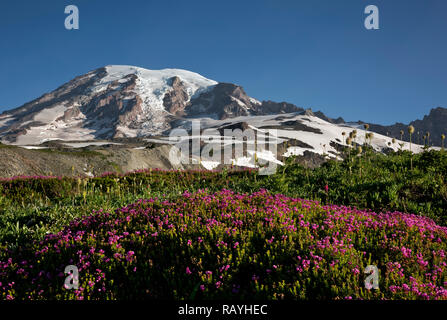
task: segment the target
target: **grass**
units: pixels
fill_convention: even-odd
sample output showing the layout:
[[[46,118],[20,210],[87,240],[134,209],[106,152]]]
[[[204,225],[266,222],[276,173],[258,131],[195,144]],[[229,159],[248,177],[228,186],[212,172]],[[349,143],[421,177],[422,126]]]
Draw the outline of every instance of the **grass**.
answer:
[[[112,173],[96,178],[41,177],[0,180],[0,243],[17,245],[36,239],[41,239],[45,233],[58,231],[72,219],[90,215],[93,210],[113,210],[139,199],[163,195],[167,198],[173,198],[187,191],[193,192],[207,188],[211,193],[225,188],[244,193],[251,193],[264,189],[289,196],[379,211],[396,211],[419,214],[431,218],[438,224],[447,225],[447,153],[439,151],[431,151],[413,156],[414,167],[411,171],[409,153],[394,153],[389,155],[371,154],[366,157],[357,156],[343,162],[330,161],[316,169],[307,169],[291,161],[274,175],[268,176],[258,176],[254,170],[212,172],[208,171],[193,171],[185,172],[150,170],[123,175]]]
[[[385,240],[383,230],[362,231],[368,240],[357,239],[356,256],[361,252],[367,252],[375,263],[380,264],[384,275],[395,271],[387,262],[406,263],[404,281],[386,277],[386,290],[375,295],[362,291],[357,279],[352,278],[349,286],[344,288],[342,282],[352,270],[343,265],[333,289],[330,283],[331,276],[329,256],[321,255],[329,265],[326,274],[299,280],[299,285],[290,282],[285,286],[280,282],[288,277],[282,273],[275,281],[246,287],[238,283],[230,283],[242,288],[238,297],[256,295],[263,298],[373,298],[435,298],[442,285],[439,279],[445,279],[445,269],[438,279],[424,282],[425,271],[410,267],[420,265],[417,260],[405,261],[406,257],[398,256],[393,260],[389,257],[396,254],[391,247],[411,247],[413,254],[423,253],[421,265],[428,261],[429,268],[435,268],[443,258],[429,257],[428,250],[446,250],[443,226],[447,226],[447,154],[442,151],[429,151],[411,156],[409,152],[399,152],[386,155],[373,153],[365,145],[361,154],[351,153],[343,162],[329,161],[318,169],[308,169],[290,160],[272,176],[261,176],[254,170],[192,171],[183,172],[155,170],[148,170],[125,174],[110,173],[93,178],[47,177],[21,177],[0,180],[0,243],[3,260],[7,255],[17,258],[42,248],[49,234],[57,234],[79,219],[87,219],[98,212],[120,212],[131,203],[140,203],[139,199],[161,199],[181,205],[185,192],[194,193],[206,188],[211,197],[221,197],[213,193],[225,190],[243,194],[252,194],[264,190],[268,190],[264,200],[276,194],[285,194],[290,209],[298,205],[295,199],[308,199],[316,211],[308,214],[300,210],[305,222],[321,225],[325,209],[324,204],[338,204],[334,212],[344,211],[342,205],[360,208],[350,211],[359,224],[364,224],[363,216],[370,213],[357,210],[370,209],[385,214],[371,217],[380,224],[380,217],[389,222],[390,212],[398,211],[399,223],[394,226],[391,221],[386,237],[406,233],[405,237],[397,239],[384,249],[379,249]],[[174,268],[176,276],[168,279],[184,285],[185,290],[178,289],[176,293],[157,292],[151,297],[186,298],[193,296],[226,298],[232,295],[233,288],[223,286],[224,290],[211,290],[218,280],[205,284],[205,291],[198,290],[198,278],[188,285],[178,266],[172,265],[166,260],[166,268]],[[252,237],[258,232],[257,238],[244,253],[253,256],[266,250],[259,242],[270,240],[270,231],[258,228],[255,222]],[[434,244],[412,232],[406,222],[416,219],[406,213],[422,216],[416,227],[427,226],[436,237]],[[296,233],[288,235],[298,241],[293,245],[309,259],[310,252],[305,247],[316,242],[308,243]],[[178,255],[183,255],[184,244],[188,239],[183,237],[176,242],[163,243],[167,246],[174,246]],[[115,265],[106,276],[113,280],[115,272],[122,272],[122,264],[115,261]],[[203,211],[206,202],[198,205],[202,219],[216,208],[212,206]],[[92,295],[97,298],[119,298],[119,293],[110,289],[107,295]],[[279,256],[288,271],[292,267],[289,255]],[[66,296],[63,291],[51,292],[61,298],[78,298],[90,295]],[[200,229],[207,241],[216,240],[217,235]],[[32,289],[21,287],[15,294],[23,298]],[[325,288],[320,292],[306,281],[316,281]],[[262,217],[267,218],[262,202],[250,205],[264,212]],[[321,240],[330,235],[322,231],[312,235]],[[247,271],[243,264],[233,277],[239,277]],[[359,270],[369,261],[359,258],[357,266]],[[436,284],[437,289],[429,290],[421,284]],[[202,261],[212,258],[217,252],[209,251],[210,256],[202,257]],[[33,298],[50,298],[32,291]],[[145,257],[149,251],[139,252],[139,257]],[[297,292],[303,291],[308,293],[301,297]],[[416,288],[407,292],[407,286]],[[5,291],[4,299],[11,294]],[[286,250],[280,246],[274,250]],[[443,244],[436,243],[438,237]],[[175,228],[182,229],[179,223]]]

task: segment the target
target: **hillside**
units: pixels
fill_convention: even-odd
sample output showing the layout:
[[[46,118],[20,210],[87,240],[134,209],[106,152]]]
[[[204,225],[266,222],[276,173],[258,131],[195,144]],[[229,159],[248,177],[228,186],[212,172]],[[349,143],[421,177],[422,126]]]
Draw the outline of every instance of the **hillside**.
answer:
[[[123,175],[109,174],[93,178],[45,177],[0,179],[0,246],[6,250],[0,250],[0,299],[12,300],[39,299],[95,300],[140,298],[153,299],[230,299],[243,300],[247,298],[298,300],[370,299],[403,300],[447,300],[446,242],[447,234],[445,209],[447,198],[446,176],[447,158],[445,152],[431,151],[414,156],[412,170],[408,152],[385,155],[369,152],[342,162],[331,161],[314,170],[290,163],[273,176],[259,176],[257,170],[215,171],[175,171],[147,170]],[[63,290],[64,269],[68,262],[78,266],[80,271],[79,290]],[[379,274],[378,289],[366,290],[364,271],[367,265],[375,265]]]

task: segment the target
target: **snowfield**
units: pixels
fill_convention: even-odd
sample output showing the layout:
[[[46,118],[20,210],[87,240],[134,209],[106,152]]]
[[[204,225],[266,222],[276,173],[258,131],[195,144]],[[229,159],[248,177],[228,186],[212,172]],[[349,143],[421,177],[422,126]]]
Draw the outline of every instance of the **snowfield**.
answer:
[[[182,140],[201,139],[215,150],[222,148],[227,151],[234,143],[240,147],[244,142],[244,138],[222,137],[220,132],[230,127],[249,128],[260,139],[266,140],[278,150],[279,145],[285,142],[291,142],[281,146],[281,156],[303,155],[308,151],[331,158],[340,159],[339,146],[346,146],[346,139],[351,131],[357,129],[357,137],[353,142],[361,145],[367,142],[379,153],[391,148],[396,151],[400,149],[409,150],[411,144],[397,140],[393,143],[393,138],[375,133],[370,142],[365,140],[366,131],[361,127],[354,128],[352,124],[334,124],[321,119],[306,111],[259,116],[245,116],[216,120],[217,116],[212,114],[202,115],[198,118],[188,118],[174,115],[165,110],[164,97],[173,89],[171,79],[176,76],[181,80],[188,97],[182,97],[182,104],[213,88],[219,83],[206,78],[196,73],[180,69],[150,70],[132,66],[110,65],[77,78],[63,87],[64,92],[55,91],[45,101],[37,100],[37,105],[25,106],[25,112],[16,114],[22,119],[16,119],[13,113],[0,115],[0,136],[11,133],[15,141],[11,143],[4,140],[2,142],[36,149],[44,142],[54,140],[66,141],[67,146],[77,148],[86,146],[112,144],[103,140],[113,137],[145,137],[148,142],[176,145],[176,142],[169,138],[169,130],[172,124],[185,131]],[[247,142],[253,148],[243,155],[238,153],[232,161],[236,165],[254,167],[256,161],[282,164],[275,156],[275,151],[267,147],[254,150],[254,139]],[[129,101],[137,97],[141,99],[130,120],[120,122]],[[200,129],[213,129],[215,133],[196,136],[198,132],[193,132],[194,136],[185,132],[192,129],[193,120],[200,121]],[[193,160],[210,169],[216,168],[220,162],[208,157]],[[231,95],[231,101],[244,109],[249,108],[243,101]],[[100,108],[109,104],[108,97],[115,102],[111,111]],[[411,148],[413,152],[419,153],[423,150],[422,146],[413,144]],[[250,97],[251,104],[260,105],[260,101]],[[99,111],[92,116],[89,112],[92,108]],[[134,86],[126,85],[131,79],[135,80]],[[86,87],[79,87],[87,80],[91,80]],[[83,89],[82,93],[76,92],[79,88]],[[107,112],[113,112],[109,118]],[[89,107],[83,110],[84,105]]]
[[[307,151],[333,158],[341,159],[340,153],[331,145],[335,144],[346,146],[346,139],[354,128],[344,125],[330,123],[317,117],[298,113],[291,113],[278,115],[237,117],[232,119],[218,120],[207,118],[200,119],[200,129],[215,129],[244,122],[248,124],[249,128],[256,132],[258,138],[264,139],[266,146],[269,142],[275,146],[293,139],[303,142],[310,147],[289,146],[282,155],[286,157],[295,155],[302,156]],[[256,151],[248,150],[246,155],[231,160],[234,165],[250,167],[256,167],[255,156],[259,162],[266,161],[282,165],[275,157],[274,153],[258,146]],[[213,145],[215,150],[219,148],[225,148],[232,144],[241,145],[244,141],[232,138],[227,136],[203,134],[199,136],[190,134],[180,137],[178,141],[193,140],[201,139]],[[403,144],[402,150],[410,150],[410,144],[396,139],[394,144],[391,138],[373,132],[373,138],[367,143],[378,152],[382,152],[386,149],[397,151],[401,148],[400,144]],[[202,157],[201,164],[206,168],[211,170],[217,167],[221,162]],[[148,142],[176,144],[177,139],[165,137],[155,139],[149,137]],[[366,130],[357,128],[357,137],[354,141],[362,146],[365,141]],[[300,123],[308,127],[301,130],[293,130],[287,129],[287,123],[293,121]],[[423,146],[412,143],[411,150],[416,153],[423,152]],[[185,123],[184,127],[190,131],[192,124]],[[254,141],[246,141],[248,145],[253,145]],[[265,129],[262,127],[274,127]],[[345,136],[341,135],[345,131]],[[197,164],[198,159],[194,159]]]
[[[125,81],[122,79],[131,74],[138,76],[136,91],[134,92],[141,96],[148,111],[157,110],[164,111],[163,103],[163,99],[170,87],[168,80],[176,76],[180,78],[184,84],[190,99],[203,92],[209,90],[219,82],[206,78],[196,73],[185,70],[179,69],[150,70],[138,67],[130,66],[111,65],[106,66],[107,76],[101,79],[97,85],[92,90],[99,92],[105,90],[113,81]]]

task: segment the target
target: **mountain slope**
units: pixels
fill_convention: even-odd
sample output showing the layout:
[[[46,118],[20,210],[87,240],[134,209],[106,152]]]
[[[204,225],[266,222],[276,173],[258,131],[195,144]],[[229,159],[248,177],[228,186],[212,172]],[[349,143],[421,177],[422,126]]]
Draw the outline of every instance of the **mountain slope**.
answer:
[[[163,97],[170,88],[169,82],[172,78],[180,75],[182,79],[182,84],[186,93],[185,100],[189,101],[194,95],[199,94],[212,88],[218,83],[186,70],[169,69],[154,71],[128,66],[108,66],[93,71],[76,78],[53,91],[16,109],[3,113],[0,119],[3,123],[0,132],[6,141],[18,143],[39,143],[46,140],[57,139],[82,140],[86,139],[109,138],[131,135],[143,135],[156,134],[169,128],[164,119],[167,114],[163,105]]]
[[[131,66],[107,66],[95,70],[76,78],[53,91],[16,109],[4,112],[0,117],[0,135],[4,142],[18,144],[37,144],[54,139],[71,140],[109,139],[115,138],[160,135],[169,131],[175,125],[177,120],[192,117],[201,117],[205,116],[217,119],[231,118],[236,116],[257,115],[298,111],[302,109],[288,103],[260,102],[248,96],[242,87],[233,84],[219,83],[192,72],[179,69],[149,70]]]
[[[439,107],[431,109],[430,113],[421,120],[417,120],[413,121],[408,124],[398,123],[389,126],[385,126],[373,124],[370,125],[370,130],[384,135],[388,135],[392,137],[401,138],[400,132],[402,129],[404,133],[403,140],[405,141],[409,141],[409,135],[407,130],[409,125],[414,126],[415,132],[412,138],[413,142],[424,144],[423,136],[428,132],[430,133],[430,140],[426,139],[426,144],[437,146],[441,146],[441,134],[447,134],[447,109],[445,108]]]
[[[200,141],[202,147],[206,144],[225,150],[232,146],[221,135],[227,129],[252,129],[256,134],[256,138],[246,139],[248,144],[255,144],[256,139],[269,136],[278,150],[277,158],[270,150],[247,151],[244,155],[232,156],[232,163],[242,166],[255,166],[256,158],[280,164],[282,156],[298,155],[304,157],[316,155],[323,160],[328,157],[339,158],[343,156],[342,151],[346,146],[346,138],[356,126],[358,136],[353,142],[360,145],[367,143],[378,152],[400,149],[400,141],[393,142],[392,135],[386,136],[388,128],[371,124],[370,131],[380,132],[367,141],[361,123],[347,123],[341,118],[331,119],[319,111],[305,110],[287,102],[259,101],[247,95],[242,87],[229,83],[220,83],[189,71],[177,69],[151,70],[130,66],[106,66],[77,77],[53,91],[18,108],[0,114],[0,138],[2,142],[30,148],[47,148],[50,140],[61,140],[65,148],[74,148],[66,141],[82,141],[83,145],[93,145],[100,140],[115,140],[140,137],[147,142],[161,144],[174,144],[168,137],[174,128],[183,128],[190,132],[193,119],[200,119],[201,129],[215,129],[213,134],[208,135],[212,141]],[[414,126],[427,126],[431,123],[436,123],[430,127],[439,130],[445,127],[443,110],[438,110]],[[208,168],[215,168],[221,161],[209,157],[192,159]],[[423,148],[414,140],[412,151],[420,152]],[[234,139],[237,144],[244,144],[244,137]],[[401,148],[409,150],[409,143],[404,143]],[[192,141],[198,137],[187,136]],[[396,125],[393,132],[401,128]]]

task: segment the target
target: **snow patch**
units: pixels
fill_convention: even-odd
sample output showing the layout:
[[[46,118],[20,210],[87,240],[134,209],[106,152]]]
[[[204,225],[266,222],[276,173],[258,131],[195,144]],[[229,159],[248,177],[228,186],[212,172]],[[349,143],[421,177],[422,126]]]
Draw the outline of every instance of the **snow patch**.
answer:
[[[14,120],[12,116],[10,115],[2,115],[4,116],[0,116],[0,128],[7,126],[8,124]]]
[[[97,85],[93,89],[96,93],[105,90],[109,84],[117,80],[125,83],[125,77],[132,74],[137,76],[136,87],[134,91],[141,97],[147,110],[149,106],[154,110],[164,110],[163,103],[164,96],[171,87],[168,80],[176,76],[180,78],[184,84],[188,95],[190,99],[195,97],[201,93],[209,90],[217,84],[217,82],[206,78],[196,73],[180,69],[173,69],[151,70],[133,66],[115,65],[106,66],[107,76],[101,79]]]
[[[48,149],[47,147],[33,146],[19,146],[22,148],[30,150],[37,150]]]
[[[251,103],[257,105],[261,105],[262,103],[258,100],[254,98],[250,97],[249,98],[249,99]]]
[[[44,109],[34,116],[34,121],[37,121],[45,123],[49,123],[53,122],[60,117],[64,115],[66,108],[64,105],[57,105],[57,106],[50,108],[48,108]]]
[[[107,142],[80,142],[66,143],[65,141],[64,145],[74,148],[82,148],[90,146],[95,146],[112,145],[122,145],[121,143]]]

